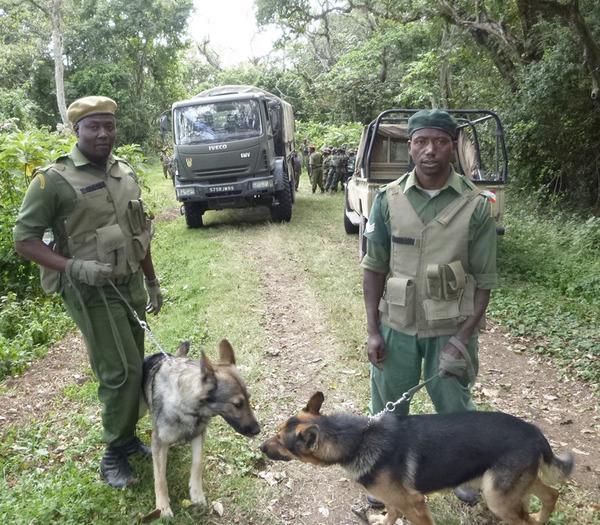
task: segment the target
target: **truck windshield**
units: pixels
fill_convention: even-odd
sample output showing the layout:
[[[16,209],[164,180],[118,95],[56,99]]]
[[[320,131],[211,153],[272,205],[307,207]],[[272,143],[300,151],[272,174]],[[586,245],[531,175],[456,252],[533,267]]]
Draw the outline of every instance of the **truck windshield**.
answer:
[[[176,144],[192,144],[221,142],[245,139],[260,136],[262,132],[262,128],[258,103],[254,100],[241,100],[243,101],[220,102],[175,108],[173,113],[175,138]]]

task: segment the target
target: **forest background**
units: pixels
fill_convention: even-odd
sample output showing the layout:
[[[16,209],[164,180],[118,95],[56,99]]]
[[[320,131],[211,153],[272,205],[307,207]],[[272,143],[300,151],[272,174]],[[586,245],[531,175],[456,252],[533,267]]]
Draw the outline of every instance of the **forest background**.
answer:
[[[282,35],[271,53],[226,68],[208,40],[196,44],[189,38],[188,25],[193,9],[193,0],[0,0],[0,339],[0,377],[21,371],[37,351],[64,333],[69,321],[55,314],[58,304],[41,296],[36,267],[24,262],[12,250],[12,229],[17,211],[35,167],[45,164],[69,148],[74,139],[64,125],[66,105],[82,95],[104,94],[118,101],[119,151],[135,164],[143,180],[146,160],[157,160],[159,147],[158,118],[175,101],[187,98],[202,90],[220,84],[251,84],[267,89],[292,103],[297,120],[297,140],[307,137],[318,146],[356,145],[361,127],[383,110],[394,107],[486,108],[498,112],[506,128],[510,161],[509,204],[513,222],[512,248],[504,251],[506,267],[521,279],[543,283],[572,303],[563,317],[574,327],[561,347],[578,349],[581,354],[580,372],[590,380],[597,376],[599,343],[590,328],[600,305],[600,4],[594,0],[255,0],[257,25],[275,25]],[[514,320],[515,330],[529,333],[539,320],[530,308],[525,316],[513,297],[498,295],[495,308]],[[544,242],[527,226],[546,233]],[[531,265],[534,245],[539,264]],[[585,335],[577,328],[585,323]]]

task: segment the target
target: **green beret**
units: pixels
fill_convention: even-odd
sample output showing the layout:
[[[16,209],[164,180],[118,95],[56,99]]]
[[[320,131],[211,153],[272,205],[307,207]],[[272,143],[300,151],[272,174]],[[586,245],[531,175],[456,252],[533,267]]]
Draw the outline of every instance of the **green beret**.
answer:
[[[410,138],[415,131],[426,128],[430,128],[439,129],[449,134],[452,138],[456,138],[457,124],[455,119],[448,113],[442,110],[436,109],[430,110],[421,110],[411,116],[408,121],[408,133]]]
[[[67,115],[69,121],[73,126],[83,118],[93,114],[110,114],[114,115],[117,108],[117,105],[115,101],[107,97],[101,96],[89,96],[78,99],[71,104],[67,110]]]

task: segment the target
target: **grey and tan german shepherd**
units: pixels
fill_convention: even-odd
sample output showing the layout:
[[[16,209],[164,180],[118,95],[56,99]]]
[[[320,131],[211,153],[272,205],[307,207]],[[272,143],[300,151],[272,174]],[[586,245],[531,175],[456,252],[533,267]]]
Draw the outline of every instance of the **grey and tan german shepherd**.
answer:
[[[153,427],[151,444],[153,461],[156,507],[163,518],[173,516],[169,499],[166,474],[168,447],[178,442],[190,442],[192,449],[192,461],[189,485],[192,504],[206,505],[202,484],[202,452],[204,435],[210,419],[220,414],[240,435],[253,436],[260,432],[260,428],[249,403],[249,395],[244,382],[236,368],[234,350],[225,338],[219,344],[219,360],[214,366],[203,353],[199,360],[188,359],[189,342],[182,343],[176,356],[158,353],[146,358],[143,365],[143,397],[152,418]]]
[[[388,515],[369,516],[370,523],[393,525],[402,514],[414,525],[434,525],[433,520],[426,505],[424,494],[447,488],[453,488],[467,482],[479,484],[489,509],[499,518],[512,525],[545,523],[553,511],[559,492],[548,485],[564,481],[573,469],[573,455],[555,456],[547,440],[537,427],[511,415],[495,412],[466,412],[444,415],[396,416],[390,412],[376,419],[341,413],[327,416],[319,413],[325,396],[317,391],[302,411],[281,425],[276,435],[263,443],[260,449],[270,458],[276,460],[297,460],[322,466],[340,464],[354,480],[363,485],[370,494],[385,504]],[[540,499],[542,507],[535,517],[528,513],[529,494],[534,494]]]

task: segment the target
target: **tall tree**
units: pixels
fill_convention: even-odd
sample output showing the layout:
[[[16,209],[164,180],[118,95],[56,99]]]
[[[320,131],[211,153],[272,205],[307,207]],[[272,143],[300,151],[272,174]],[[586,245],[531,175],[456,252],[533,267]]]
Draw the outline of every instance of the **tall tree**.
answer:
[[[64,27],[63,20],[64,0],[48,0],[46,4],[39,0],[26,0],[32,5],[44,13],[51,23],[51,40],[54,64],[54,74],[57,106],[64,126],[68,126],[67,110],[65,98],[64,81],[64,71],[63,34]]]

